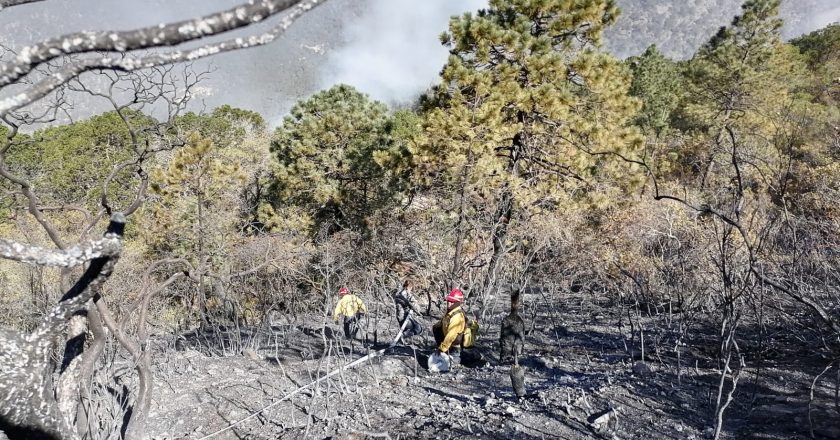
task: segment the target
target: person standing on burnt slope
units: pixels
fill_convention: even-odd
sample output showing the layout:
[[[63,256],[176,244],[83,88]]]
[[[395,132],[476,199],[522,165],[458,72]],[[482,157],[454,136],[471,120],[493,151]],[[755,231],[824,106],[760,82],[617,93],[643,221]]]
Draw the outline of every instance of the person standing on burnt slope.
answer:
[[[342,286],[339,290],[340,299],[335,308],[333,316],[333,320],[337,323],[343,316],[343,325],[346,339],[350,340],[355,339],[360,327],[361,319],[367,314],[367,308],[363,301],[357,296],[350,293],[349,289]]]
[[[420,316],[420,312],[415,298],[412,292],[414,283],[410,280],[405,280],[402,287],[394,295],[397,321],[400,329],[406,320],[410,321],[408,322],[402,335],[403,343],[411,341],[411,337],[423,335],[423,326],[414,316]]]

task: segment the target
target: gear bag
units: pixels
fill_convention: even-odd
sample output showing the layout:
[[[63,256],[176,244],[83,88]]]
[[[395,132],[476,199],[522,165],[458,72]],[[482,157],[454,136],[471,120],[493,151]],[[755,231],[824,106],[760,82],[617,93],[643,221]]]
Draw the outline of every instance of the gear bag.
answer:
[[[450,358],[448,354],[435,351],[435,352],[430,355],[428,359],[428,368],[430,372],[446,372],[450,370],[450,366],[451,362]]]
[[[467,324],[464,331],[463,336],[463,341],[462,346],[465,348],[472,348],[475,346],[475,342],[478,336],[479,328],[479,322],[475,319],[471,319]]]

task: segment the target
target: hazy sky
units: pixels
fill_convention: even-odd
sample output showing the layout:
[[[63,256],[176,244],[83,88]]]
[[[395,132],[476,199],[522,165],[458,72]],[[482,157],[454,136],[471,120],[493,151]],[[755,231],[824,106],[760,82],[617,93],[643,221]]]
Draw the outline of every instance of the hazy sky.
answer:
[[[330,0],[296,22],[287,34],[268,46],[217,56],[199,66],[211,65],[215,71],[203,85],[208,92],[201,103],[208,108],[226,104],[257,110],[274,126],[296,101],[339,82],[351,84],[375,98],[391,103],[408,102],[434,83],[447,55],[446,49],[440,45],[438,37],[447,27],[450,16],[487,5],[485,0]],[[0,11],[0,42],[15,47],[51,36],[79,30],[127,29],[196,16],[230,7],[244,0],[48,0]],[[727,23],[738,9],[739,0],[715,0],[724,6],[698,19],[708,28],[708,35],[682,35],[676,23],[666,36],[658,28],[669,28],[656,18],[657,11],[667,10],[675,0],[659,0],[656,8],[643,10],[648,16],[639,17],[628,14],[617,25],[608,46],[627,53],[617,54],[623,56],[639,52],[652,42],[667,50],[669,41],[692,39],[687,46],[692,48],[702,43],[718,27]],[[789,0],[785,6],[796,14],[786,32],[794,35],[840,19],[840,0]],[[637,26],[648,26],[655,31],[637,32]],[[619,5],[641,0],[618,0]]]

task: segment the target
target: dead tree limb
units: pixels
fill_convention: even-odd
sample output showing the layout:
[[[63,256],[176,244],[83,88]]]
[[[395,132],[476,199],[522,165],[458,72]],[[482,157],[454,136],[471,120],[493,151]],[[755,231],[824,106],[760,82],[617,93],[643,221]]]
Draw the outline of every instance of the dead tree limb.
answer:
[[[201,17],[126,31],[84,31],[62,35],[22,48],[13,60],[0,64],[0,87],[13,83],[32,72],[37,66],[66,55],[94,52],[126,52],[159,47],[174,46],[249,26],[281,13],[299,4],[308,10],[320,1],[318,0],[263,0],[244,3],[230,9]],[[6,0],[15,4],[26,0]]]
[[[50,357],[55,341],[62,336],[67,322],[72,314],[80,310],[109,277],[119,256],[119,246],[113,254],[93,258],[85,272],[54,308],[41,321],[34,331],[27,335],[7,330],[0,331],[0,429],[11,438],[46,438],[50,439],[77,438],[74,428],[62,413],[49,384],[52,378]],[[120,241],[123,236],[125,217],[122,213],[114,213],[105,235],[105,239]]]
[[[170,64],[192,61],[221,53],[264,45],[273,41],[290,27],[296,19],[326,0],[292,0],[272,1],[264,0],[260,3],[271,16],[294,7],[271,31],[262,34],[236,38],[191,49],[156,52],[141,56],[123,56],[128,51],[170,46],[234,30],[260,21],[265,17],[258,12],[264,10],[250,11],[256,15],[233,27],[220,26],[217,32],[207,21],[220,20],[216,15],[193,21],[182,22],[181,27],[194,29],[179,31],[174,35],[154,36],[148,32],[152,29],[170,29],[173,24],[131,31],[126,35],[116,32],[72,34],[22,49],[16,60],[0,65],[0,88],[10,85],[39,65],[60,56],[102,50],[117,53],[88,57],[70,62],[55,72],[48,75],[23,91],[0,101],[0,118],[40,99],[86,71],[103,70],[132,71]],[[219,17],[246,13],[248,9],[241,7],[218,14]],[[267,5],[276,3],[287,5],[283,10]],[[102,38],[115,41],[106,44],[101,42]],[[172,37],[171,43],[166,39]]]
[[[0,239],[0,258],[6,259],[39,266],[69,268],[75,267],[97,258],[115,256],[120,252],[120,239],[107,237],[99,240],[88,241],[71,247],[65,250],[50,250],[35,246],[26,245],[12,241]]]
[[[12,7],[30,3],[41,2],[45,0],[0,0],[0,10]]]

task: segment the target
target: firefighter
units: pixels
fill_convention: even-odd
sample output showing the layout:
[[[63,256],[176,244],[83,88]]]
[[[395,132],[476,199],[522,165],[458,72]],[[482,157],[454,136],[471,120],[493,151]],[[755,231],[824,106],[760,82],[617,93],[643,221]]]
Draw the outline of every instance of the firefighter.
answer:
[[[366,315],[367,309],[363,301],[357,296],[353,294],[345,287],[341,287],[339,290],[340,299],[337,304],[334,311],[333,318],[334,322],[338,323],[339,317],[343,317],[343,325],[346,339],[354,339],[358,332],[360,324],[360,320]]]
[[[464,297],[463,291],[456,288],[451,290],[445,299],[448,304],[447,311],[437,324],[434,325],[433,330],[438,352],[451,355],[455,354],[459,354],[459,349],[463,339],[463,334],[466,329],[466,315],[462,308]],[[453,348],[452,353],[449,351]]]
[[[405,321],[409,321],[405,328],[402,336],[403,342],[409,341],[414,336],[420,336],[423,332],[423,326],[415,317],[420,315],[419,308],[416,300],[412,292],[413,284],[412,280],[406,280],[403,284],[402,288],[397,291],[394,296],[397,321],[400,329],[404,325]],[[409,316],[412,312],[414,316]]]

